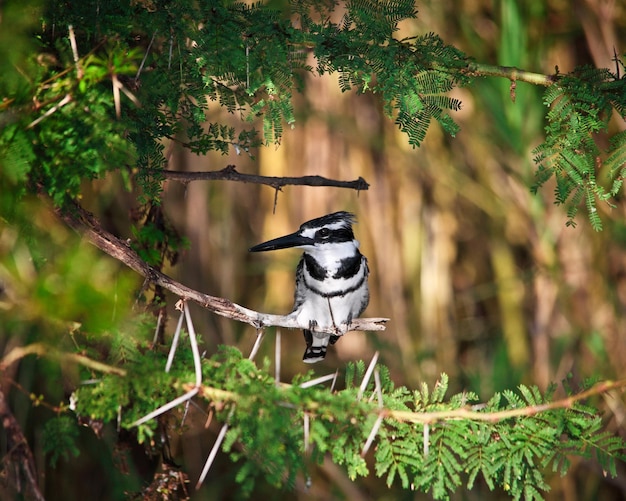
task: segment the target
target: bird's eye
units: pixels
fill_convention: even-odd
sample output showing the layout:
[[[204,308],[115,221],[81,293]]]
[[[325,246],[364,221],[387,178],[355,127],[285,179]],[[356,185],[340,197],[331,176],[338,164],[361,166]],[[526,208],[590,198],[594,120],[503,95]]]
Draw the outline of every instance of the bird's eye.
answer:
[[[322,228],[317,232],[317,236],[323,238],[327,238],[330,234],[330,230],[327,228]]]

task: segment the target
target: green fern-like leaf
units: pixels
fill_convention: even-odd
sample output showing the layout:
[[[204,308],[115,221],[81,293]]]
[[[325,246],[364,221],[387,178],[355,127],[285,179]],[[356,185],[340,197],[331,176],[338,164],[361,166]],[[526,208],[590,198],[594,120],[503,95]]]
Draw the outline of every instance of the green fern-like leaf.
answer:
[[[617,144],[623,144],[625,138],[618,136],[612,146],[606,164],[609,170],[610,184],[606,189],[597,183],[596,176],[600,151],[596,143],[596,133],[607,129],[612,109],[623,110],[624,93],[626,82],[605,69],[582,67],[563,77],[556,83],[547,88],[544,94],[544,104],[549,107],[545,141],[533,151],[538,168],[533,192],[554,174],[556,178],[556,203],[567,205],[568,225],[572,225],[579,206],[584,203],[592,227],[598,231],[603,227],[596,206],[598,200],[607,201],[621,188],[624,156]]]
[[[430,489],[435,499],[445,499],[462,484],[461,474],[464,469],[463,464],[467,456],[467,441],[465,437],[467,430],[467,422],[451,422],[445,424],[433,426],[430,431],[431,443],[430,449],[424,465],[424,470],[415,477],[414,483],[422,488]]]
[[[43,428],[42,434],[43,450],[49,457],[50,464],[54,467],[60,458],[67,460],[70,456],[77,457],[79,454],[77,443],[79,432],[75,418],[68,415],[61,415],[47,421]]]

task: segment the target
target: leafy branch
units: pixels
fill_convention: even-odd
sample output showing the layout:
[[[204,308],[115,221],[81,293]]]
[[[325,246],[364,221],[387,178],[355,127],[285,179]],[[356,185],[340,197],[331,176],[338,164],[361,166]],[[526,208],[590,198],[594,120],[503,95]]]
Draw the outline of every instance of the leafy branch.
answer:
[[[620,70],[624,64],[616,58],[616,69],[577,68],[570,74],[543,75],[518,68],[478,63],[433,33],[397,39],[398,23],[418,17],[413,0],[382,2],[355,0],[346,3],[341,15],[331,16],[336,6],[312,0],[293,0],[289,7],[294,20],[260,3],[216,2],[209,7],[184,0],[166,9],[153,10],[141,3],[135,6],[135,32],[110,26],[116,36],[107,36],[105,27],[95,31],[83,22],[91,4],[76,8],[66,3],[55,6],[55,25],[66,21],[69,41],[45,32],[43,39],[54,56],[42,57],[23,70],[34,74],[27,88],[15,95],[3,95],[2,122],[7,124],[0,135],[0,159],[9,167],[9,177],[49,193],[57,206],[80,195],[81,180],[100,177],[113,170],[136,172],[133,178],[148,200],[157,202],[161,186],[167,161],[162,140],[167,137],[194,153],[242,151],[281,140],[284,124],[294,125],[293,93],[303,87],[303,74],[338,72],[341,91],[373,92],[381,97],[384,112],[406,133],[409,144],[417,148],[422,142],[432,121],[452,135],[460,129],[452,116],[463,104],[448,94],[456,86],[469,86],[476,77],[493,76],[510,79],[512,99],[517,81],[546,87],[544,102],[548,111],[545,141],[535,151],[537,189],[554,175],[557,179],[556,202],[567,205],[568,223],[572,225],[579,206],[584,203],[594,228],[601,229],[596,201],[610,202],[621,190],[626,154],[626,136],[614,134],[606,152],[598,146],[597,132],[606,132],[613,112],[625,119],[626,79]],[[262,119],[263,138],[254,127],[237,127],[209,121],[209,104],[214,102],[232,114],[239,113],[242,123]],[[40,115],[42,103],[56,103]],[[122,111],[122,97],[133,103]],[[54,115],[55,120],[43,128],[45,119]],[[185,47],[183,40],[194,40],[193,47]],[[354,188],[365,189],[360,179]],[[63,50],[54,45],[58,42],[67,45]],[[309,66],[311,52],[315,63]],[[279,182],[267,179],[273,187]]]
[[[582,202],[586,207],[591,225],[596,230],[602,229],[602,222],[597,212],[596,201],[608,202],[620,192],[626,172],[626,133],[622,131],[611,138],[609,148],[602,153],[597,142],[598,134],[607,131],[614,110],[622,119],[626,118],[626,76],[619,77],[619,72],[613,73],[608,70],[586,67],[564,76],[546,90],[543,103],[550,108],[546,130],[546,140],[534,150],[537,167],[535,191],[554,175],[556,179],[555,202],[567,205],[568,225],[575,225],[574,219]],[[598,180],[598,173],[606,171],[610,185],[605,189]]]
[[[543,469],[552,468],[565,475],[573,455],[595,460],[612,476],[616,476],[616,460],[624,460],[624,443],[618,436],[602,431],[602,419],[588,403],[592,397],[626,387],[626,380],[591,384],[558,400],[553,400],[554,386],[543,396],[536,387],[520,385],[517,391],[497,392],[487,403],[479,404],[475,394],[465,392],[446,398],[448,382],[445,373],[431,390],[425,383],[417,391],[395,386],[386,367],[372,363],[366,372],[363,362],[347,364],[344,390],[334,391],[312,384],[311,373],[296,376],[290,384],[279,382],[269,372],[269,361],[265,360],[260,368],[233,347],[220,347],[219,352],[201,363],[202,378],[212,383],[198,386],[184,382],[195,378],[189,370],[189,353],[183,352],[167,374],[160,375],[159,392],[143,392],[139,378],[130,373],[124,380],[106,374],[97,388],[83,387],[77,391],[78,409],[93,412],[94,398],[102,405],[119,394],[119,384],[127,387],[125,401],[133,405],[124,407],[123,426],[132,426],[144,411],[173,398],[173,389],[180,388],[208,402],[210,415],[227,424],[217,441],[234,462],[246,458],[237,477],[244,493],[251,491],[260,476],[275,486],[293,485],[298,474],[306,475],[310,466],[329,453],[335,463],[344,465],[353,480],[370,472],[365,457],[373,448],[373,468],[377,476],[385,477],[389,486],[398,480],[403,488],[429,492],[437,499],[446,499],[464,484],[469,490],[480,474],[491,490],[502,488],[514,499],[542,499],[541,491],[550,489],[543,479]],[[151,436],[155,423],[140,419],[139,437]],[[142,373],[141,367],[132,367],[132,371]]]
[[[562,399],[544,403],[528,405],[518,408],[495,411],[483,411],[488,407],[484,404],[474,405],[448,410],[416,412],[386,408],[372,408],[371,412],[376,415],[402,422],[428,425],[458,419],[494,423],[513,418],[529,417],[553,410],[562,409],[573,409],[577,403],[593,397],[626,387],[626,379],[615,381],[604,381],[596,383],[590,388]],[[225,402],[237,403],[243,396],[236,392],[224,390],[216,387],[203,385],[200,388],[199,395],[214,403]],[[310,401],[302,411],[317,412],[320,408],[318,404]],[[293,385],[281,383],[281,388],[288,389]],[[187,391],[192,387],[187,384],[182,387]],[[529,392],[528,388],[522,385],[523,392]]]

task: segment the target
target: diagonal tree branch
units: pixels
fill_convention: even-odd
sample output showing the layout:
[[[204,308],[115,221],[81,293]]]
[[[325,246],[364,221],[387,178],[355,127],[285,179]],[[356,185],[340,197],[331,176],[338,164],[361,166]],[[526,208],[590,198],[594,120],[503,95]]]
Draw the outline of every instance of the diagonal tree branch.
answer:
[[[55,212],[66,224],[85,237],[91,243],[104,252],[115,258],[146,278],[149,282],[162,287],[184,299],[194,301],[209,310],[219,315],[260,328],[274,326],[292,329],[312,329],[309,325],[300,325],[294,317],[261,313],[236,304],[227,299],[202,293],[174,280],[170,277],[152,267],[142,260],[127,242],[103,229],[95,217],[75,202],[68,210],[56,208]],[[357,331],[380,331],[385,330],[386,318],[371,318],[369,319],[354,319],[349,326],[344,325],[339,326],[342,333],[348,330]],[[318,327],[313,329],[318,332],[337,333],[335,329],[323,329]]]
[[[222,169],[217,171],[195,172],[184,172],[168,170],[160,171],[166,179],[178,181],[185,183],[200,180],[224,180],[267,185],[280,190],[283,186],[292,185],[323,186],[352,189],[359,191],[364,191],[369,189],[369,185],[361,176],[357,180],[349,181],[342,181],[326,178],[318,175],[314,175],[297,177],[275,177],[241,173],[237,171],[235,165],[229,165]]]
[[[4,371],[10,365],[26,356],[34,354],[40,357],[47,357],[58,360],[62,366],[67,362],[71,362],[80,364],[93,370],[99,371],[104,373],[115,374],[122,376],[126,376],[127,372],[123,369],[105,364],[96,360],[91,359],[81,354],[57,352],[54,348],[43,343],[34,343],[24,346],[16,346],[0,360],[0,371]]]

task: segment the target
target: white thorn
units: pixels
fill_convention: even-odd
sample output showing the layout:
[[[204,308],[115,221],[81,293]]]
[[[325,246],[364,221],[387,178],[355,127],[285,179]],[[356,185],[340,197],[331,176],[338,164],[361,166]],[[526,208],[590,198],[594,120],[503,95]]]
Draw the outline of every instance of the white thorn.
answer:
[[[219,449],[225,437],[225,435],[229,427],[228,423],[225,423],[222,427],[219,433],[215,443],[208,457],[201,474],[196,485],[196,490],[200,488],[205,479]]]
[[[137,426],[146,422],[158,416],[184,402],[187,400],[189,400],[199,392],[199,388],[194,388],[183,395],[161,406],[152,412],[136,421],[130,424],[131,427]]]
[[[280,329],[276,329],[275,350],[275,383],[277,387],[280,385],[281,357],[281,333]]]
[[[264,334],[264,330],[262,329],[257,329],[257,337],[254,345],[248,358],[250,360],[254,360],[260,346],[261,341]]]
[[[377,367],[374,372],[375,383],[376,387],[376,392],[378,399],[378,404],[380,409],[384,408],[383,407],[383,402],[382,389],[381,385],[379,371]]]
[[[371,361],[365,374],[358,393],[357,400],[361,399],[365,390],[366,389],[379,356],[379,352],[376,351]]]
[[[332,373],[334,374],[327,374],[329,375],[319,377],[309,381],[307,381],[299,385],[301,389],[302,388],[308,388],[322,383],[333,379],[336,377],[336,373]]]
[[[379,414],[379,415],[373,426],[371,431],[363,447],[361,454],[362,457],[365,456],[371,446],[376,435],[379,429],[383,419],[383,414]]]
[[[172,365],[174,356],[176,351],[180,335],[182,324],[184,317],[184,313],[185,312],[181,311],[175,332],[173,337],[171,346],[166,365],[165,372],[169,373]]]
[[[196,388],[200,386],[202,382],[201,365],[199,351],[197,343],[195,330],[192,322],[187,302],[184,302],[184,309],[190,341],[194,362],[195,374],[196,384],[195,382]]]

